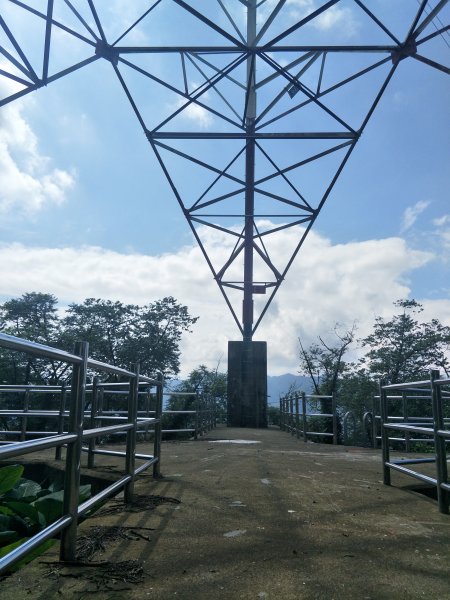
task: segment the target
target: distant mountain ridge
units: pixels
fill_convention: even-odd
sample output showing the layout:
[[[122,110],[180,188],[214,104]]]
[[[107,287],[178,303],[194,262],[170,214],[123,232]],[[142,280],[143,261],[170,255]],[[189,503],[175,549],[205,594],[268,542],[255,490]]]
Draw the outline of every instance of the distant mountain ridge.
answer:
[[[311,393],[312,389],[311,381],[309,377],[288,373],[283,375],[269,376],[267,378],[268,394],[268,404],[271,405],[278,406],[280,396],[286,394],[293,385],[299,391],[304,391],[307,393]],[[169,383],[166,389],[166,391],[174,390],[183,380],[174,378]]]
[[[278,406],[279,398],[288,392],[291,387],[293,387],[299,391],[305,391],[306,393],[310,393],[312,388],[311,381],[309,377],[291,374],[291,373],[275,376],[268,376],[267,380],[268,390],[268,404]]]

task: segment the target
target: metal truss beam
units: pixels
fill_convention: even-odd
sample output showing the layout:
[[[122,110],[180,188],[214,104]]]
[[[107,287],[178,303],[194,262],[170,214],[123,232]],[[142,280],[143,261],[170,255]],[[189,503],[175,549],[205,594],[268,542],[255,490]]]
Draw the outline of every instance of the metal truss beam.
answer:
[[[35,23],[43,23],[42,58],[28,55],[6,14],[0,14],[0,77],[20,88],[0,99],[0,107],[102,59],[109,62],[203,254],[243,339],[250,342],[341,174],[395,72],[405,59],[413,59],[449,75],[450,68],[426,53],[428,45],[439,36],[448,36],[450,25],[440,21],[448,0],[419,1],[402,41],[368,0],[353,0],[349,5],[379,34],[376,43],[359,44],[299,44],[314,23],[332,13],[343,0],[328,0],[288,24],[289,2],[278,0],[269,6],[264,0],[215,0],[200,13],[194,0],[149,0],[144,11],[111,40],[103,5],[95,0],[46,0],[46,10],[38,10],[31,0],[3,0]],[[130,45],[129,38],[135,31],[144,31],[164,11],[177,13],[173,23],[185,17],[203,32],[193,43],[176,44]],[[338,102],[333,101],[337,94],[370,78],[378,78],[365,109],[355,122],[344,115]],[[142,87],[151,86],[153,102],[157,102],[158,89],[176,100],[167,115],[154,121],[135,86],[138,78]],[[271,254],[269,241],[289,230],[298,230],[298,239],[282,265]],[[87,56],[59,69],[53,69],[53,57],[65,55],[65,47],[57,44],[60,37],[84,47]],[[326,184],[315,195],[304,187],[302,177],[309,167],[322,161],[335,161],[320,173]],[[204,232],[212,230],[229,243],[228,257],[220,264],[214,263]],[[199,111],[213,123],[208,129],[188,127],[183,119],[192,110]],[[194,194],[178,173],[187,167],[196,171],[204,186]],[[155,56],[171,65],[165,71],[148,66],[145,59]],[[350,64],[357,55],[360,60],[349,70],[340,72],[339,64]],[[259,296],[258,314],[254,315],[254,295]],[[174,54],[179,56],[178,67],[174,67]],[[178,169],[171,169],[173,160],[178,161]],[[243,6],[246,16],[244,24],[241,18]],[[212,14],[211,7],[216,7],[217,18]],[[268,292],[268,296],[261,304],[261,296]]]

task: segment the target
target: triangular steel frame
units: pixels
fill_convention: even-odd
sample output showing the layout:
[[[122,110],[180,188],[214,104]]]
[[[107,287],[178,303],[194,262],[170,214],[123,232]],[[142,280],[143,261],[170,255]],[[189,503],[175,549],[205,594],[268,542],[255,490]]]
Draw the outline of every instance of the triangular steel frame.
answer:
[[[115,40],[108,40],[94,0],[47,0],[45,12],[35,8],[36,3],[24,0],[4,0],[45,23],[42,60],[39,74],[32,66],[35,57],[27,56],[4,17],[0,13],[0,33],[7,44],[0,45],[0,54],[7,67],[0,69],[0,78],[8,78],[22,89],[0,99],[0,107],[101,59],[110,62],[208,264],[244,340],[250,342],[270,305],[400,63],[406,58],[419,61],[449,75],[450,68],[425,56],[420,50],[438,36],[448,36],[450,28],[439,19],[449,0],[439,0],[433,7],[429,0],[419,2],[406,36],[400,40],[373,11],[366,0],[351,0],[386,40],[386,44],[366,45],[300,45],[292,39],[345,0],[322,1],[309,12],[273,36],[270,32],[286,8],[286,0],[277,0],[258,27],[258,15],[267,0],[233,0],[246,11],[245,31],[230,9],[230,0],[210,0],[227,24],[223,26],[199,10],[197,0],[150,0],[143,14]],[[163,5],[183,12],[205,29],[205,43],[193,45],[128,46],[120,44],[135,28],[140,27]],[[382,72],[377,88],[359,123],[352,125],[327,102],[332,94],[375,72]],[[176,96],[179,102],[166,118],[154,124],[149,123],[127,78],[130,73]],[[292,178],[302,167],[332,155],[340,157],[319,200],[312,202]],[[177,160],[188,162],[211,176],[201,194],[192,202],[185,197],[164,157],[168,153]],[[87,58],[51,74],[52,40],[55,29],[87,46]],[[325,144],[320,151],[314,150],[299,160],[281,166],[266,145],[288,141],[304,144],[311,140]],[[368,64],[328,86],[325,82],[330,57],[356,55],[374,56]],[[292,227],[299,227],[298,241],[283,265],[275,265],[266,243],[267,237]],[[137,57],[176,55],[179,59],[180,82],[165,79],[151,69],[143,67]],[[212,228],[233,240],[228,258],[219,265],[214,263],[202,238],[202,228]],[[194,107],[215,119],[216,130],[173,130],[177,118]],[[240,145],[221,166],[196,154],[195,149],[206,143]],[[334,127],[311,131],[291,127],[292,119],[304,110],[313,110]],[[56,19],[55,8],[59,4],[69,11],[79,28]],[[229,296],[230,289],[242,295],[242,317]],[[263,265],[268,275],[264,280],[257,281],[254,270],[255,260]],[[254,201],[272,202],[276,212],[259,212]],[[267,293],[268,297],[254,318],[254,296]],[[267,167],[263,177],[255,169],[256,161],[263,158]],[[318,73],[313,87],[305,81],[314,68]],[[202,82],[194,86],[188,77],[192,70]],[[240,278],[229,274],[238,264],[243,266]],[[240,197],[242,206],[238,213],[229,209]],[[290,193],[284,194],[272,187],[281,182]],[[232,172],[240,160],[243,165],[240,176]],[[259,108],[257,98],[265,93],[265,104]],[[209,44],[209,34],[223,43]],[[292,105],[282,107],[288,97]],[[258,78],[257,67],[265,74]],[[186,152],[186,141],[193,146]]]

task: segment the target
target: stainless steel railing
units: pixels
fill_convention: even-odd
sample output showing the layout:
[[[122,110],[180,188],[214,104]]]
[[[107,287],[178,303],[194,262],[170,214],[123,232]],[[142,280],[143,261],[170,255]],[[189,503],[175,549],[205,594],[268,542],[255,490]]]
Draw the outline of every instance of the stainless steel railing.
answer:
[[[450,378],[441,378],[439,371],[433,370],[428,381],[411,382],[391,385],[380,384],[381,433],[383,476],[385,485],[391,485],[391,470],[395,470],[436,487],[439,507],[440,512],[448,514],[450,501],[450,485],[448,477],[446,441],[450,440],[450,430],[448,426],[448,420],[444,418],[443,405],[444,401],[449,401],[449,396],[442,391],[450,389]],[[387,392],[394,391],[409,391],[413,390],[428,391],[428,398],[431,404],[432,418],[429,424],[421,422],[393,422],[388,415],[388,402],[392,399]],[[391,430],[408,434],[421,434],[433,439],[435,454],[434,458],[417,458],[390,460],[390,439],[389,434]],[[405,465],[416,465],[435,462],[435,478],[423,473],[412,469]]]
[[[303,392],[288,395],[290,396],[280,398],[280,429],[290,433],[298,438],[302,437],[305,442],[310,438],[327,438],[331,437],[334,445],[338,443],[338,422],[336,404],[336,395],[308,395]],[[326,400],[330,402],[331,406],[331,413],[308,412],[308,403],[314,400]],[[310,423],[318,418],[322,418],[331,420],[331,431],[316,431],[310,429]]]
[[[125,502],[132,502],[135,476],[152,465],[154,477],[160,475],[161,441],[161,420],[163,389],[163,380],[161,374],[156,378],[151,378],[139,373],[139,366],[131,371],[91,359],[88,355],[88,345],[85,341],[77,343],[73,354],[30,341],[0,333],[0,346],[16,351],[25,352],[44,358],[61,361],[72,366],[69,408],[58,410],[59,430],[63,417],[68,419],[67,433],[58,432],[47,435],[43,439],[23,440],[0,447],[0,459],[9,459],[51,448],[60,448],[66,444],[63,516],[5,556],[0,559],[0,573],[7,569],[45,541],[61,532],[60,557],[62,561],[73,561],[76,557],[76,541],[78,518],[96,505],[123,488]],[[90,440],[121,431],[126,433],[126,451],[119,454],[125,457],[125,473],[120,479],[82,504],[78,505],[80,477],[81,454],[84,440]],[[89,429],[84,429],[83,424],[85,414],[86,376],[88,368],[121,376],[127,381],[128,401],[126,420],[118,424],[96,427],[91,421]],[[157,401],[154,417],[138,417],[137,412],[139,389],[141,383],[156,388]],[[139,423],[154,427],[154,448],[153,455],[136,455],[136,435]],[[136,469],[135,458],[142,458],[145,462]],[[91,451],[95,453],[101,452],[94,447]]]
[[[59,386],[9,385],[0,385],[0,402],[3,397],[15,396],[17,407],[0,410],[0,417],[4,422],[11,421],[21,422],[19,428],[0,430],[0,445],[10,443],[7,438],[26,439],[64,432],[64,424],[70,414],[65,408],[66,398],[70,391],[70,386],[63,384]],[[184,397],[193,397],[192,409],[163,409],[161,435],[184,433],[191,433],[195,440],[217,426],[216,401],[202,393],[163,391],[163,396]],[[120,406],[127,391],[123,384],[99,382],[95,377],[93,383],[86,386],[86,394],[90,399],[90,408],[84,410],[85,421],[89,419],[91,428],[109,421],[119,422],[126,420],[127,411]],[[138,420],[136,433],[143,435],[148,442],[153,431],[149,429],[148,419],[155,416],[154,401],[154,395],[150,390],[148,383],[141,381],[138,395],[140,402],[137,413]],[[28,424],[37,418],[44,418],[58,423],[57,431],[29,429]],[[39,395],[51,395],[54,405],[58,404],[56,410],[33,408],[33,402]],[[89,441],[89,449],[83,447],[83,451],[88,453],[88,465],[91,469],[94,465],[95,437]],[[181,416],[184,421],[177,427],[168,427],[171,417]],[[123,436],[127,433],[119,430],[110,432],[111,436]],[[61,447],[55,449],[55,459],[61,459]]]

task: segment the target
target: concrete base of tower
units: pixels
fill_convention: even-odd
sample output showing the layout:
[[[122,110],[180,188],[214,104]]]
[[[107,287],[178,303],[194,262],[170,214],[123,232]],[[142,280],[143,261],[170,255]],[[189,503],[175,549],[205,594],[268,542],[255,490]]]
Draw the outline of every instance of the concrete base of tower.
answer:
[[[241,427],[263,428],[267,427],[267,342],[255,342],[237,341],[228,343],[228,393],[227,408],[228,426]]]

